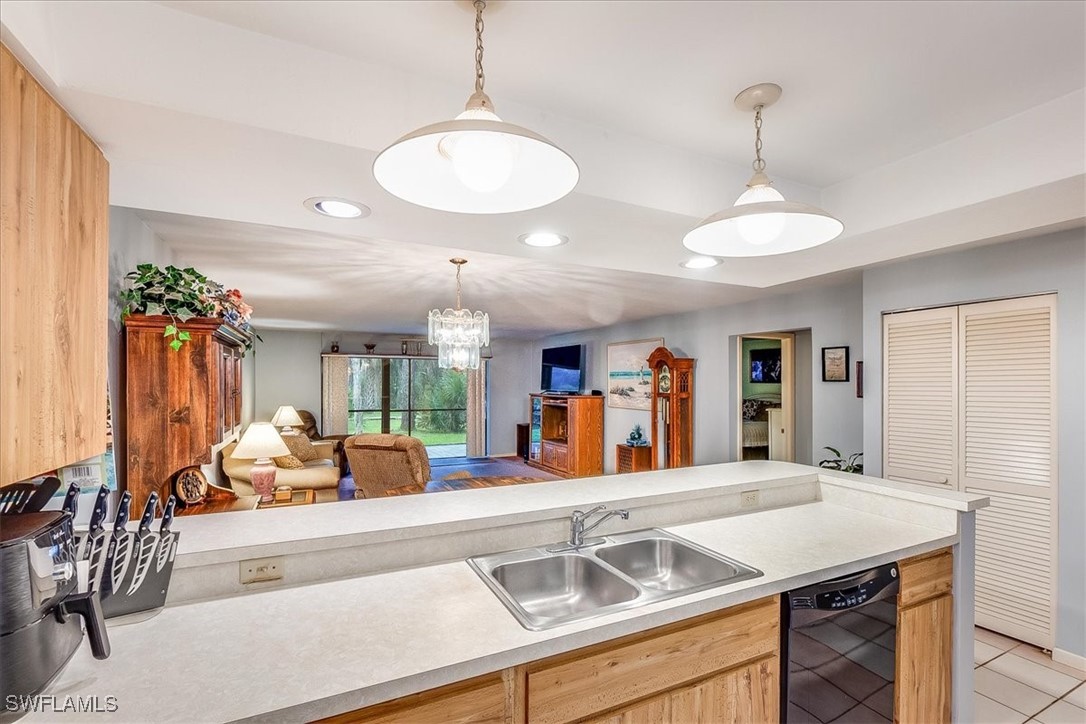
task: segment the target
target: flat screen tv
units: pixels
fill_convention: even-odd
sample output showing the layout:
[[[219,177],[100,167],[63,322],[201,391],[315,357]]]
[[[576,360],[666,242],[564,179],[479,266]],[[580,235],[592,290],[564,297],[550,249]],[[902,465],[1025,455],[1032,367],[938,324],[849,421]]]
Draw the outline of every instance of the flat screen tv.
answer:
[[[583,389],[585,352],[584,345],[570,345],[561,347],[547,348],[542,350],[541,391],[546,392],[580,393]]]
[[[781,383],[781,348],[766,348],[750,350],[750,373],[749,382],[754,383]]]

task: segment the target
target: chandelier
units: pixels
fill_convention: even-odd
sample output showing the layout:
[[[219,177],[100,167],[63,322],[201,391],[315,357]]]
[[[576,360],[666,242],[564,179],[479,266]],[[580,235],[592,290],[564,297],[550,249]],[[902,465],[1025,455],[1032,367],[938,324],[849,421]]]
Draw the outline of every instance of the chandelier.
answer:
[[[685,236],[683,246],[697,253],[709,256],[741,257],[773,255],[797,251],[829,242],[841,234],[844,227],[840,221],[821,209],[803,203],[786,201],[782,195],[771,186],[771,182],[765,171],[766,164],[762,156],[762,110],[776,102],[782,94],[781,86],[764,82],[746,89],[736,96],[735,105],[741,110],[754,113],[755,147],[754,173],[743,192],[733,205],[707,218]]]
[[[489,319],[487,314],[480,311],[473,312],[461,308],[461,267],[468,262],[461,258],[454,258],[449,261],[456,266],[456,309],[446,308],[443,312],[437,309],[431,310],[428,316],[428,344],[438,346],[438,367],[457,370],[478,369],[480,365],[480,348],[490,344]]]
[[[475,88],[462,112],[455,119],[425,126],[405,135],[379,154],[372,165],[376,181],[391,194],[417,205],[443,211],[479,214],[507,213],[541,207],[562,198],[572,191],[579,179],[579,168],[569,155],[545,138],[528,129],[501,120],[484,90],[483,45],[482,41],[484,0],[475,0],[476,15]]]

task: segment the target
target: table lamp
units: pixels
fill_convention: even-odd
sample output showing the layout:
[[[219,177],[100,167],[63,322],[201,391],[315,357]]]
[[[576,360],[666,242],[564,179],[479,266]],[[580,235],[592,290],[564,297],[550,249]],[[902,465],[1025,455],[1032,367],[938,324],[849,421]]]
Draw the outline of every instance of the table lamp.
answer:
[[[261,495],[261,502],[271,502],[274,498],[275,479],[277,468],[270,458],[291,454],[272,422],[254,422],[248,427],[231,455],[234,459],[253,459],[254,463],[250,473],[250,481],[255,491]]]
[[[272,426],[282,427],[281,434],[292,435],[298,433],[290,426],[297,425],[304,425],[304,421],[300,417],[296,409],[289,405],[279,406],[271,421]]]

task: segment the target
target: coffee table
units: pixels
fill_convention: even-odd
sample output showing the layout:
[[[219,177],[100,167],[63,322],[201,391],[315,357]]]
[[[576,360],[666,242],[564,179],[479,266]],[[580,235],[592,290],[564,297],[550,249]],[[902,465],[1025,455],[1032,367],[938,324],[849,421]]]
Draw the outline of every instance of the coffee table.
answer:
[[[260,502],[257,507],[260,509],[286,507],[301,505],[311,504],[315,503],[315,491],[312,489],[300,489],[292,491],[292,496],[289,501],[275,502],[276,501],[266,502]]]

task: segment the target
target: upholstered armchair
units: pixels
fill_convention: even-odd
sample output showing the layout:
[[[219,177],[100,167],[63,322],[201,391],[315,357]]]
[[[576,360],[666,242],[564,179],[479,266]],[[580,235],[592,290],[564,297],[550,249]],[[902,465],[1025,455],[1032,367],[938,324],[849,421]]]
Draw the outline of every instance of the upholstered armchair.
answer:
[[[278,468],[276,475],[276,486],[289,486],[294,489],[315,489],[315,502],[330,502],[338,499],[338,486],[340,478],[340,470],[335,461],[335,441],[315,441],[313,446],[319,457],[303,463],[304,467],[298,469]],[[230,457],[238,443],[231,443],[222,450],[222,467],[235,493],[239,495],[252,495],[256,494],[251,483],[250,472],[254,461]]]
[[[347,439],[349,435],[322,435],[313,413],[307,410],[298,410],[299,417],[303,420],[302,432],[313,441],[329,441],[333,442],[335,464],[339,467],[342,476],[348,472],[346,457],[343,454],[343,441]]]
[[[419,439],[404,435],[382,434],[372,433],[348,437],[344,442],[344,448],[357,491],[356,497],[382,497],[385,490],[411,485],[424,487],[430,478],[431,471],[426,447]]]

